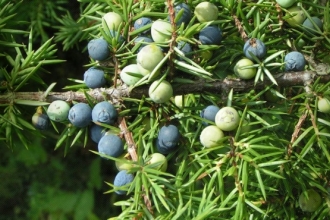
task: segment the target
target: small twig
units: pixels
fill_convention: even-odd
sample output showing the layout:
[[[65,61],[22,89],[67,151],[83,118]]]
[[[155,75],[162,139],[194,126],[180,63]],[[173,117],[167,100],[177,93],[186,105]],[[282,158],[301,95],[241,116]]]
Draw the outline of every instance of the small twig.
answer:
[[[115,73],[113,81],[113,87],[116,88],[117,86],[118,70],[119,72],[118,67],[118,60],[114,54],[113,60],[114,58],[115,67],[114,71],[115,70],[114,74]]]
[[[236,15],[233,15],[233,16],[235,23],[236,27],[237,27],[242,39],[245,41],[247,41],[249,39],[247,35],[244,30],[243,26]]]
[[[310,107],[308,102],[306,105],[306,107],[308,110],[311,117],[311,121],[315,131],[315,133],[318,133],[318,126],[317,126],[315,118],[313,112]]]
[[[133,139],[132,133],[128,130],[126,122],[125,117],[121,117],[118,119],[119,123],[119,127],[121,131],[121,132],[124,136],[128,147],[128,152],[130,155],[133,161],[137,161],[138,159],[137,153],[136,152],[136,148],[137,148],[135,143]]]
[[[301,115],[298,122],[295,127],[295,129],[292,135],[291,141],[290,141],[287,152],[288,158],[288,160],[291,156],[292,152],[292,146],[294,142],[295,142],[298,137],[300,131],[303,124],[306,119],[307,115],[307,111],[302,115]]]
[[[125,117],[119,117],[118,121],[120,130],[126,141],[128,148],[128,153],[129,153],[131,158],[133,161],[137,161],[138,160],[138,156],[136,151],[137,147],[134,141],[132,133],[128,130],[126,122]],[[145,194],[143,194],[143,198],[146,205],[150,213],[153,214],[153,212],[151,202],[147,195]],[[143,187],[142,185],[142,190],[145,191]]]
[[[172,28],[172,33],[171,40],[169,44],[170,49],[169,50],[170,54],[169,59],[169,66],[170,70],[169,74],[171,78],[174,76],[174,64],[173,60],[175,57],[174,48],[176,45],[176,40],[177,36],[175,18],[175,12],[173,2],[172,0],[167,0],[167,4],[169,9],[168,11]]]

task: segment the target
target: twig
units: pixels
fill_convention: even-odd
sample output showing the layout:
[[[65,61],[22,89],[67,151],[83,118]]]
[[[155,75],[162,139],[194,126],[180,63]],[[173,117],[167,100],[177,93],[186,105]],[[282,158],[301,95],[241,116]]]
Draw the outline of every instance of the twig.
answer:
[[[126,122],[125,117],[121,117],[118,119],[119,125],[119,129],[120,127],[121,132],[124,136],[128,147],[128,152],[130,155],[133,161],[137,161],[138,159],[137,153],[136,152],[136,148],[137,148],[135,143],[133,139],[132,133],[128,130]]]
[[[249,39],[247,35],[244,30],[243,26],[236,15],[233,15],[233,16],[235,23],[236,27],[237,27],[242,39],[245,41],[247,41]]]
[[[171,40],[169,46],[170,55],[169,60],[169,66],[170,70],[169,74],[171,78],[174,76],[174,64],[173,60],[175,57],[174,48],[176,45],[176,40],[177,36],[175,18],[175,12],[173,2],[172,0],[167,0],[167,4],[169,9],[168,11],[172,28],[172,33]]]
[[[296,124],[294,132],[293,132],[291,140],[289,144],[287,152],[288,158],[288,160],[291,156],[292,152],[292,146],[294,142],[298,137],[298,135],[304,122],[306,119],[307,115],[307,111],[305,112],[304,113],[304,114],[300,116],[298,123]]]

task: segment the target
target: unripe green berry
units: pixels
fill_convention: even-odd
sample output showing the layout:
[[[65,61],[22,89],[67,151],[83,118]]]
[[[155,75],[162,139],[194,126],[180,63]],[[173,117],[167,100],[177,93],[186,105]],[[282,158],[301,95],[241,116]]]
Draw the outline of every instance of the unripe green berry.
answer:
[[[123,21],[122,17],[118,14],[114,12],[110,12],[106,13],[103,17],[103,18],[105,22],[103,25],[104,30],[105,29],[104,25],[106,24],[110,30],[117,30],[119,26]]]
[[[163,79],[160,83],[159,80],[156,80],[150,85],[149,90],[149,96],[153,102],[154,101],[156,103],[164,103],[170,100],[170,99],[173,95],[173,90],[171,85],[168,81],[164,80]]]
[[[297,0],[276,0],[276,1],[280,6],[284,8],[288,8],[292,6],[296,1]]]
[[[250,59],[244,58],[240,60],[235,64],[234,71],[237,76],[243,79],[250,79],[254,78],[257,72],[256,68],[255,67],[251,68],[245,68],[251,66],[254,64]]]
[[[330,113],[330,101],[326,98],[320,98],[318,101],[318,110],[321,112],[326,113]]]
[[[140,71],[137,64],[130,64],[123,68],[120,74],[120,77],[125,84],[130,85],[135,85],[143,76]]]
[[[302,211],[309,212],[313,212],[317,210],[320,207],[322,200],[321,196],[313,189],[308,189],[305,193],[301,193],[301,194],[299,197],[299,205],[302,210]],[[307,197],[306,195],[307,192]]]
[[[168,163],[166,158],[163,154],[157,153],[152,153],[150,157],[149,164],[156,164],[156,163],[160,165],[156,166],[156,169],[161,170],[159,171],[165,172],[167,169]]]
[[[137,64],[141,74],[145,75],[150,74],[159,63],[164,57],[163,53],[160,48],[157,45],[153,44],[149,44],[151,45],[147,45],[141,49],[141,50],[137,55]]]
[[[220,139],[224,137],[224,134],[222,130],[216,126],[214,125],[209,125],[203,129],[200,135],[200,141],[203,146],[207,148],[218,146],[220,143]]]
[[[292,27],[296,27],[300,25],[305,21],[306,17],[305,13],[304,12],[301,8],[300,6],[293,6],[288,9],[288,13],[285,15],[289,17],[285,19],[288,24]]]
[[[61,122],[65,121],[68,117],[69,112],[70,108],[69,104],[67,102],[60,100],[55,100],[48,106],[47,113],[47,114],[51,121]]]
[[[125,158],[126,153],[123,154],[117,158],[123,160],[121,161],[115,161],[115,164],[118,171],[124,170],[128,170],[132,168],[133,167],[132,163],[129,162],[131,161]]]
[[[170,23],[165,21],[159,20],[158,20],[154,22],[153,23],[151,27],[151,35],[154,42],[161,43],[166,42],[170,40],[172,36],[172,27]]]
[[[232,107],[224,107],[220,109],[216,115],[215,120],[216,125],[222,130],[225,131],[231,131],[237,128],[239,124],[240,118],[238,112]]]
[[[216,20],[218,17],[218,9],[213,3],[207,2],[200,2],[195,8],[195,9],[194,13],[197,18],[198,21],[201,22],[206,22]]]

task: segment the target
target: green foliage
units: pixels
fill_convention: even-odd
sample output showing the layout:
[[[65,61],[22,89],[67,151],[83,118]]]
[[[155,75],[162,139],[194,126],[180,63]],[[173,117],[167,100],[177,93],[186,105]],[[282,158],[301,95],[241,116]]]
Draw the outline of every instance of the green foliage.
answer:
[[[323,29],[312,35],[305,33],[302,26],[290,27],[286,22],[286,9],[278,7],[275,1],[245,1],[222,0],[213,2],[221,12],[217,20],[206,23],[197,23],[194,16],[186,26],[182,25],[175,30],[173,46],[179,41],[189,42],[195,48],[187,57],[169,44],[161,43],[157,44],[169,50],[151,73],[140,80],[131,90],[150,85],[157,71],[161,71],[160,81],[167,79],[176,91],[180,91],[180,85],[190,86],[197,82],[207,84],[224,79],[235,79],[234,66],[243,56],[243,47],[245,39],[253,37],[261,39],[267,45],[267,56],[263,59],[254,58],[257,70],[254,85],[267,80],[272,82],[271,86],[257,87],[238,93],[234,88],[214,94],[204,92],[200,94],[188,93],[182,95],[182,106],[177,105],[174,99],[158,105],[145,96],[141,98],[123,97],[116,105],[120,116],[127,124],[127,129],[122,127],[122,120],[112,126],[100,124],[106,128],[126,139],[125,149],[130,153],[131,165],[129,171],[135,175],[134,181],[128,185],[118,188],[111,181],[105,180],[112,202],[122,210],[114,219],[326,219],[330,212],[329,185],[330,155],[329,114],[318,111],[317,101],[322,97],[330,98],[329,82],[323,82],[317,74],[313,82],[306,80],[305,85],[286,87],[277,83],[277,78],[284,74],[284,54],[297,49],[309,58],[306,72],[318,70],[312,62],[325,64],[330,50],[330,32],[329,3],[323,6],[314,1],[299,1],[307,17],[318,16],[323,18]],[[64,61],[56,58],[57,49],[52,37],[44,33],[44,28],[52,26],[58,30],[55,34],[55,41],[63,44],[63,51],[77,47],[80,51],[85,51],[88,40],[102,36],[109,44],[111,56],[105,63],[91,60],[84,67],[97,66],[105,70],[108,87],[115,88],[120,70],[127,65],[135,62],[138,45],[134,45],[134,38],[151,26],[132,31],[133,22],[144,15],[154,19],[167,19],[171,7],[158,0],[144,1],[98,1],[80,0],[81,16],[77,19],[67,10],[61,18],[58,14],[66,0],[44,5],[37,1],[32,2],[48,9],[43,15],[36,14],[32,27],[16,31],[15,26],[21,24],[16,20],[9,22],[21,8],[6,1],[1,1],[0,38],[1,54],[1,92],[6,94],[10,102],[1,104],[4,113],[0,116],[0,140],[2,145],[23,152],[27,148],[40,164],[48,158],[43,150],[33,152],[34,137],[52,136],[56,132],[54,148],[59,152],[64,145],[64,154],[69,155],[72,147],[79,145],[85,147],[89,145],[89,128],[76,128],[67,121],[52,124],[52,132],[42,132],[35,130],[30,121],[33,110],[30,106],[47,106],[47,102],[16,99],[15,92],[28,91],[33,84],[49,93],[54,85],[47,86],[43,79],[47,72],[44,66],[57,64]],[[93,212],[94,196],[92,190],[101,188],[100,161],[98,153],[91,149],[96,159],[90,161],[86,187],[69,192],[59,186],[42,187],[37,180],[30,187],[35,196],[31,197],[29,217],[34,219],[46,212],[49,218],[97,219]],[[235,107],[240,116],[239,128],[226,133],[220,144],[211,148],[203,148],[198,137],[204,127],[203,122],[215,124],[200,117],[200,111],[210,104]],[[171,123],[177,125],[181,134],[177,150],[167,155],[168,169],[164,172],[157,169],[158,164],[148,164],[149,156],[157,151],[155,143],[160,126]],[[302,212],[298,200],[300,194],[313,187],[322,197],[321,206],[313,213]],[[198,32],[207,25],[217,25],[223,32],[222,45],[201,45],[198,39]],[[102,16],[110,11],[120,14],[124,21],[116,31],[125,38],[125,43],[119,42],[119,34],[111,36]],[[79,79],[69,78],[74,84],[63,88],[83,93],[91,107],[97,103],[97,98],[90,96],[80,75]],[[127,195],[120,198],[113,196],[115,190],[127,190]],[[36,50],[34,42],[38,35],[42,36],[43,42]],[[18,43],[17,36],[29,36],[26,44]],[[200,55],[205,51],[213,53],[209,60]],[[125,162],[121,159],[108,157],[110,163]],[[200,1],[188,1],[189,6],[193,9]],[[136,148],[137,161],[132,156],[132,143]],[[49,170],[65,169],[59,162],[59,168],[52,164]],[[34,160],[24,158],[25,162],[33,164]],[[41,24],[39,18],[49,18]],[[6,197],[14,196],[8,191]],[[301,39],[306,43],[300,47]],[[23,158],[30,154],[22,153]],[[112,99],[104,95],[105,100]],[[131,139],[127,137],[128,133],[132,135]]]

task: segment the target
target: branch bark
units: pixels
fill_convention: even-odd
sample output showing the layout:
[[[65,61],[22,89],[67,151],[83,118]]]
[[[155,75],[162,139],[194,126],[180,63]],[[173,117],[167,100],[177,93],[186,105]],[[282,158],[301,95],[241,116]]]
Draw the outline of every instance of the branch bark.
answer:
[[[227,93],[232,89],[237,92],[247,91],[251,89],[260,89],[272,84],[271,80],[266,79],[262,82],[260,82],[255,85],[253,80],[231,79],[227,78],[222,80],[207,81],[203,79],[198,80],[193,83],[181,84],[179,85],[173,84],[174,95],[179,95],[193,93],[200,93],[207,92],[217,94]],[[84,92],[78,91],[69,91],[65,92],[50,92],[46,97],[43,92],[24,92],[6,93],[0,95],[0,104],[5,104],[15,102],[15,99],[24,100],[51,102],[55,100],[62,100],[70,102],[72,101],[87,102]],[[148,95],[148,87],[147,85],[135,88],[132,90],[125,85],[119,85],[115,88],[104,88],[92,89],[86,92],[89,95],[98,101],[108,100],[114,104],[120,104],[125,97],[138,98]],[[318,77],[320,77],[320,82],[328,82],[330,79],[330,75],[317,75],[317,73],[313,71],[303,71],[299,72],[292,72],[273,75],[280,87],[289,87],[299,85],[303,86],[307,84],[308,85]]]

